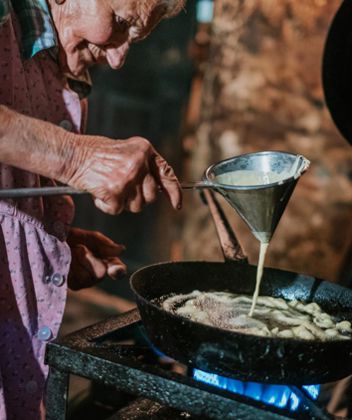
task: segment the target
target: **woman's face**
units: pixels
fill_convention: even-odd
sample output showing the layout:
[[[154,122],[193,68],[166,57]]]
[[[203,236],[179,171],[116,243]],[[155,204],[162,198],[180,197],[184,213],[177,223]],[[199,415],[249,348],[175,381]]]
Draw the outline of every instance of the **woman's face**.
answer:
[[[90,66],[96,63],[107,63],[114,69],[118,69],[123,65],[131,43],[141,40],[147,36],[163,16],[164,10],[159,4],[159,0],[65,0],[59,5],[53,0],[49,0],[54,23],[59,36],[60,46],[60,61],[64,70],[78,76]]]

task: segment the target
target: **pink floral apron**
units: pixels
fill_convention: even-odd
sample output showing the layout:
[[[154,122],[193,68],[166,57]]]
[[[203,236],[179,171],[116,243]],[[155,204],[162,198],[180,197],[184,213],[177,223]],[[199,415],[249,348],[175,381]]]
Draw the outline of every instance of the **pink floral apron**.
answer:
[[[65,241],[66,234],[73,217],[73,203],[69,197],[43,198],[11,200],[0,200],[0,420],[30,420],[40,418],[42,400],[48,369],[44,364],[45,344],[57,336],[64,310],[67,290],[66,282],[71,259],[70,249]],[[48,51],[42,51],[30,60],[22,60],[20,52],[20,30],[14,14],[0,29],[0,103],[24,114],[59,125],[64,128],[76,132],[80,132],[82,119],[80,101],[78,95],[67,87],[65,79]],[[53,181],[0,163],[0,188],[32,187],[46,185],[53,185]]]

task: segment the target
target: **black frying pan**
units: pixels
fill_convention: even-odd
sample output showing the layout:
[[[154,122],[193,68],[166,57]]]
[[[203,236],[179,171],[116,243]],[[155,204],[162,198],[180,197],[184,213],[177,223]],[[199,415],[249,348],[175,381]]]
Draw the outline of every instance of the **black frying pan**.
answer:
[[[143,268],[131,276],[131,286],[135,294],[142,321],[152,342],[164,353],[188,365],[225,376],[267,383],[288,384],[309,384],[330,382],[352,374],[352,340],[323,342],[291,339],[260,337],[227,331],[188,320],[165,311],[150,300],[172,293],[188,293],[196,289],[203,291],[215,290],[220,291],[229,291],[251,295],[254,289],[256,267],[237,262],[179,262],[177,263],[164,263]],[[352,291],[332,283],[303,275],[275,269],[265,269],[261,294],[288,299],[298,299],[305,302],[316,302],[326,311],[342,319],[352,319]]]
[[[202,195],[204,203],[208,206],[213,219],[226,263],[194,262],[164,263],[144,268],[135,273],[131,278],[131,286],[134,291],[142,320],[153,343],[166,354],[191,366],[226,376],[269,383],[299,384],[322,383],[332,381],[348,375],[352,372],[352,341],[338,341],[326,343],[291,339],[258,337],[227,331],[193,322],[165,311],[150,301],[172,293],[188,293],[194,290],[223,290],[252,295],[254,288],[256,267],[247,264],[247,260],[225,215],[213,192],[205,190]],[[265,269],[261,294],[305,301],[314,301],[321,305],[326,311],[342,319],[352,319],[352,291],[338,285],[303,275],[275,269]]]
[[[352,2],[349,0],[344,0],[341,5],[331,24],[325,46],[323,57],[323,70],[322,75],[325,100],[332,117],[338,129],[348,142],[352,145],[352,44]]]

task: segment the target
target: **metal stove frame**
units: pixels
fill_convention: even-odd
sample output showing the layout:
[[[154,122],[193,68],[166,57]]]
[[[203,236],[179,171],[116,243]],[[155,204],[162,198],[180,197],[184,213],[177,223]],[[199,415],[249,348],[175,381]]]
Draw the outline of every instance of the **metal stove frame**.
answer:
[[[73,374],[115,387],[120,390],[138,396],[154,400],[164,405],[196,415],[219,420],[228,419],[240,419],[251,420],[255,418],[279,420],[294,418],[307,419],[324,419],[331,418],[299,389],[295,388],[294,392],[300,394],[304,402],[304,410],[292,413],[287,410],[281,410],[257,401],[197,381],[192,378],[166,370],[157,365],[140,361],[140,357],[152,352],[151,348],[125,344],[110,346],[104,346],[104,338],[117,331],[122,331],[140,322],[139,314],[136,309],[129,312],[116,316],[92,326],[88,327],[48,344],[46,356],[46,362],[50,367],[50,373],[48,378],[46,403],[47,409],[47,420],[62,420],[66,419],[69,374]]]

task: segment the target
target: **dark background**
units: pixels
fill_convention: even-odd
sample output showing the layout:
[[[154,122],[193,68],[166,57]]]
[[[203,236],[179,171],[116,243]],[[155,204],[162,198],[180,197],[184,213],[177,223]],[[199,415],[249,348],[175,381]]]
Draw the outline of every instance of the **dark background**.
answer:
[[[182,123],[188,99],[193,67],[188,51],[190,42],[196,30],[196,1],[188,2],[186,10],[176,17],[162,22],[145,41],[132,46],[124,67],[116,72],[105,66],[99,66],[92,69],[93,88],[89,100],[89,113],[87,133],[107,136],[111,138],[122,139],[137,135],[147,138],[155,147],[173,166],[177,174],[181,176],[181,167],[182,149],[181,145]],[[109,216],[96,209],[90,197],[80,197],[76,200],[76,212],[75,225],[87,229],[100,231],[119,243],[123,243],[127,248],[122,257],[130,272],[150,263],[168,259],[172,239],[177,233],[179,216],[171,209],[163,196],[157,202],[147,207],[139,214],[124,213],[118,216]],[[115,294],[131,297],[127,281],[112,282],[108,280],[99,285],[104,289]]]

